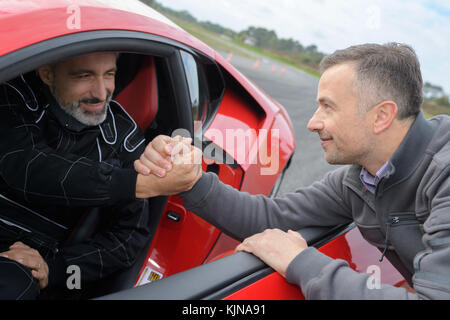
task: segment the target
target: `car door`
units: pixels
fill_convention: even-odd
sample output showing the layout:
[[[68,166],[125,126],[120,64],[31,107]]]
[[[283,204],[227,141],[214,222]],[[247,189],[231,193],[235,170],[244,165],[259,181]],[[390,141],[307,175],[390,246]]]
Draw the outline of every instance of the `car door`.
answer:
[[[301,300],[305,299],[300,287],[289,283],[281,276],[253,255],[243,252],[239,252],[226,257],[180,273],[147,285],[127,290],[98,298],[100,300],[192,300]],[[369,288],[376,289],[383,283],[405,288],[412,290],[398,271],[385,259],[379,263],[380,251],[366,242],[354,224],[350,224],[331,228],[325,227],[306,228],[299,231],[310,246],[316,247],[319,251],[335,259],[343,259],[354,271],[372,274],[367,283]]]
[[[280,182],[295,147],[295,140],[290,132],[286,132],[282,140],[289,147],[276,154],[276,161],[281,167],[269,175],[261,175],[260,170],[263,166],[257,157],[259,148],[270,140],[270,135],[260,134],[262,128],[289,130],[284,118],[280,116],[273,121],[255,100],[238,82],[235,78],[215,61],[201,53],[185,50],[181,48],[179,52],[182,62],[184,74],[179,76],[185,79],[188,87],[190,107],[192,111],[194,145],[203,150],[202,166],[204,171],[216,173],[221,181],[237,189],[253,193],[273,194],[275,181]],[[169,276],[229,254],[236,246],[238,242],[184,208],[182,200],[176,196],[171,196],[163,213],[136,285],[141,285],[154,280]],[[172,135],[191,137],[190,132],[182,128],[173,130]]]

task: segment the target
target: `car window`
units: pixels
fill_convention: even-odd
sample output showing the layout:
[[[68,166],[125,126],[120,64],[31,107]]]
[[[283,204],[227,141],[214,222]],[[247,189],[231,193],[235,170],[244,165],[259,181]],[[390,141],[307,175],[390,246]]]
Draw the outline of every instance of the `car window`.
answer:
[[[209,97],[208,88],[206,82],[205,73],[202,65],[198,63],[196,59],[190,54],[184,51],[181,51],[182,58],[189,90],[191,101],[194,124],[196,130],[200,128],[205,121],[208,113]]]

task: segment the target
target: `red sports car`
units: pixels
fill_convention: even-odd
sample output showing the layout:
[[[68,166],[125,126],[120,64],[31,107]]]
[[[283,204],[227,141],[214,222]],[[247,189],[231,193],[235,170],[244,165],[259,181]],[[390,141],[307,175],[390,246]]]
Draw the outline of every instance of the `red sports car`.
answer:
[[[251,82],[215,51],[140,1],[98,0],[26,0],[18,1],[0,0],[0,83],[19,77],[29,80],[32,86],[33,69],[72,56],[101,51],[120,51],[114,99],[122,105],[146,134],[148,141],[159,134],[183,133],[195,137],[194,143],[203,148],[203,170],[215,172],[222,181],[240,190],[255,194],[274,196],[295,149],[296,144],[291,121],[285,109]],[[290,285],[255,257],[244,253],[229,255],[238,242],[184,208],[180,198],[173,196],[151,199],[152,214],[160,217],[154,224],[154,237],[133,267],[105,279],[88,296],[116,299],[302,299],[301,290]],[[366,272],[369,265],[367,257],[378,257],[378,253],[362,240],[352,224],[329,229],[319,228],[300,230],[304,238],[331,256],[346,259],[355,269]],[[383,282],[402,285],[402,278],[387,262],[383,262]],[[76,239],[82,241],[85,230],[90,229],[95,218],[88,215],[85,222],[80,224]]]

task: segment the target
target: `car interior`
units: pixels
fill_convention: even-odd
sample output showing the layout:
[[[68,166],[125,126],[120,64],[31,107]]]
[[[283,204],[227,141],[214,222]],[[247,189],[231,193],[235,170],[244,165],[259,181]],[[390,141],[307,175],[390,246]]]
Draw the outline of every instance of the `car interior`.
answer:
[[[147,143],[159,134],[169,135],[174,129],[184,126],[174,107],[176,103],[171,82],[164,68],[168,68],[164,58],[132,53],[121,53],[118,60],[118,71],[116,77],[116,88],[113,99],[119,102],[145,133]],[[150,238],[147,244],[132,267],[127,270],[119,272],[104,279],[98,284],[82,291],[77,293],[78,298],[89,298],[131,287],[135,282],[145,259],[151,240]],[[108,214],[101,208],[92,208],[83,214],[82,218],[67,240],[68,244],[78,243],[90,237],[96,229],[103,214]],[[149,199],[153,218],[150,228],[154,236],[161,215],[167,202],[167,197],[157,197]],[[35,92],[39,92],[39,87],[44,85],[34,70],[22,75],[27,83]]]

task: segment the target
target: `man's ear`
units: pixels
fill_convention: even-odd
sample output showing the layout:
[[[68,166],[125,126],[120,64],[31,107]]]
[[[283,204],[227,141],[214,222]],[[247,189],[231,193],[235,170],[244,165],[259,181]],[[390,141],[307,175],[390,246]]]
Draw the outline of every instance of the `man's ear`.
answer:
[[[40,78],[47,86],[51,89],[54,82],[54,73],[52,68],[50,65],[47,65],[40,67],[37,71]]]
[[[389,128],[392,124],[396,117],[398,112],[398,108],[396,103],[392,101],[384,101],[379,104],[373,108],[374,113],[373,130],[374,134],[380,134]]]

